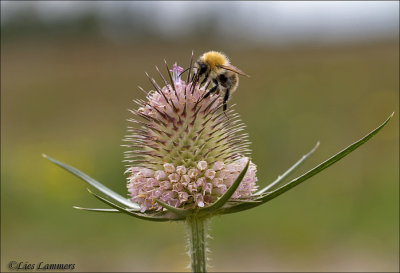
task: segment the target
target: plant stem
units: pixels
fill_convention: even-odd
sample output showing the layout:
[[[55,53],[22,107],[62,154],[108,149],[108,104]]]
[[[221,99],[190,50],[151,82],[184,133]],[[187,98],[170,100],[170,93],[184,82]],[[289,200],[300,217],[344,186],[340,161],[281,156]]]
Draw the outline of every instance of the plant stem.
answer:
[[[191,263],[191,268],[192,272],[206,272],[206,238],[207,234],[206,219],[204,218],[200,218],[195,215],[193,216],[188,216],[187,220],[189,231],[189,247]]]

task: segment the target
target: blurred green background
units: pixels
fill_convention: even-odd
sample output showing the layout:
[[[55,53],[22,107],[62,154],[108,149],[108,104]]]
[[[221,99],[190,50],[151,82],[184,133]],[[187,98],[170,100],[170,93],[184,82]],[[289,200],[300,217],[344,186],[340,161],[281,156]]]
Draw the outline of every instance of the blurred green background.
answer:
[[[80,169],[121,194],[126,195],[122,141],[130,114],[127,109],[136,107],[131,100],[145,97],[135,86],[151,87],[143,71],[156,76],[154,66],[163,67],[163,59],[187,67],[192,49],[196,56],[211,49],[224,51],[238,67],[250,74],[251,78],[241,78],[240,86],[232,100],[246,125],[252,144],[254,162],[258,165],[259,184],[263,186],[275,179],[319,141],[322,145],[295,175],[301,174],[374,129],[395,110],[395,115],[389,125],[367,144],[327,170],[273,201],[250,211],[216,218],[211,221],[211,271],[399,271],[399,265],[399,133],[399,101],[398,2],[348,4],[343,2],[327,3],[222,3],[128,2],[118,3],[96,2],[2,2],[1,77],[1,245],[2,271],[7,271],[8,261],[63,263],[75,263],[77,271],[183,271],[189,263],[185,247],[185,226],[181,223],[153,223],[115,214],[98,214],[73,210],[72,205],[87,207],[105,207],[87,193],[85,183],[40,157],[43,152]]]

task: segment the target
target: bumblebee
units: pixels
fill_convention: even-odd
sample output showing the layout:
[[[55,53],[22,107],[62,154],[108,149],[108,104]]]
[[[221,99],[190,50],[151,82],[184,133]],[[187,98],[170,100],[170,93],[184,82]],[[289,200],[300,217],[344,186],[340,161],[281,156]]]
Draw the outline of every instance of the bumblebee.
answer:
[[[204,95],[204,99],[214,92],[224,91],[223,106],[223,111],[226,111],[227,107],[227,102],[231,94],[235,92],[238,86],[239,80],[239,74],[249,77],[248,75],[236,67],[230,64],[228,57],[224,54],[219,52],[213,51],[208,51],[199,58],[194,65],[194,72],[196,76],[200,78],[204,76],[201,85],[205,83],[210,81],[213,83],[213,87]]]

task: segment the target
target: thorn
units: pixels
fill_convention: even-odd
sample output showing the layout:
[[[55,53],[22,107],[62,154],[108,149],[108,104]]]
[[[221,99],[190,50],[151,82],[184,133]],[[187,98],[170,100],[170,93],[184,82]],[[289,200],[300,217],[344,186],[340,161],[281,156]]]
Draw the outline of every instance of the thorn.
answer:
[[[215,102],[217,101],[218,97],[217,97],[212,101],[211,101],[207,107],[202,111],[204,115],[207,111],[208,113],[208,111]]]
[[[149,93],[145,91],[142,87],[138,85],[137,87],[147,96],[148,94]]]
[[[167,70],[171,83],[171,87],[172,86],[174,91],[177,97],[177,94],[174,82],[173,81],[171,73],[167,63],[165,59],[164,60]]]
[[[171,106],[172,106],[162,90],[155,81],[155,80],[148,75],[146,71],[146,76],[148,77],[150,81],[153,85],[157,91],[158,92],[163,96],[166,102],[167,103]]]
[[[158,72],[164,83],[168,88],[169,89],[171,90],[171,93],[173,90],[176,97],[178,102],[179,102],[179,98],[177,93],[175,89],[170,89],[170,86],[163,76],[161,72],[160,71],[157,66],[155,66],[157,71],[158,71]],[[174,107],[174,109],[176,109],[174,105],[173,105]],[[171,102],[173,103],[172,100],[171,98]]]
[[[191,68],[192,67],[193,57],[194,53],[192,49],[191,59],[190,57],[190,63],[189,67]],[[188,84],[189,82],[191,71],[191,69],[189,69],[186,83]]]

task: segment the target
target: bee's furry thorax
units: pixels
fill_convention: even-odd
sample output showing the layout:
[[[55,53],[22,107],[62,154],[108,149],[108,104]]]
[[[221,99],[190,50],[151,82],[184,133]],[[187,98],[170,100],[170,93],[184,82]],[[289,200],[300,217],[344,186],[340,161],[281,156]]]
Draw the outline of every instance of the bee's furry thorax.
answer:
[[[220,52],[214,51],[210,51],[205,53],[200,57],[200,59],[201,61],[208,64],[210,66],[211,70],[213,70],[217,69],[219,65],[225,65],[229,64],[229,60],[227,56],[224,54]]]

